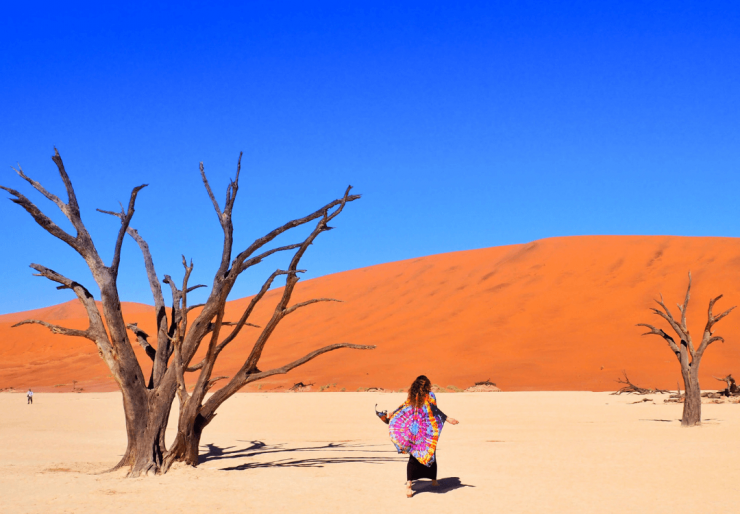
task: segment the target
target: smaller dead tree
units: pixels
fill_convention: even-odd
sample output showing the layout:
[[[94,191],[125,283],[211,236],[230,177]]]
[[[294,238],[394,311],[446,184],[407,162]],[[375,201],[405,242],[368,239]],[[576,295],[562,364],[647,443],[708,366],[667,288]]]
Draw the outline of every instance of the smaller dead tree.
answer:
[[[496,386],[496,384],[487,379],[487,380],[477,382],[472,386],[467,388],[462,392],[499,392],[502,390]]]
[[[490,381],[490,377],[489,379],[484,380],[486,381],[475,382],[474,386],[492,386],[496,387],[496,384]]]
[[[726,383],[726,389],[721,393],[727,396],[740,396],[740,389],[737,385],[735,380],[730,373],[726,377],[722,378],[714,377],[716,380],[721,381]]]
[[[301,392],[310,390],[310,387],[314,385],[313,383],[305,384],[302,382],[298,382],[288,389],[288,391],[293,392]]]
[[[701,392],[699,383],[698,372],[702,357],[709,345],[717,341],[724,341],[723,337],[712,335],[715,324],[725,317],[735,308],[734,306],[718,315],[713,314],[714,305],[723,296],[720,295],[710,300],[708,310],[708,319],[703,332],[701,341],[697,349],[695,346],[687,325],[686,314],[690,297],[691,279],[691,273],[689,273],[689,281],[683,305],[676,304],[682,316],[677,321],[665,304],[661,294],[660,301],[656,300],[661,309],[652,308],[653,313],[666,320],[679,338],[679,343],[661,329],[648,324],[637,324],[650,330],[642,335],[657,335],[662,337],[668,344],[679,362],[684,383],[685,397],[682,421],[682,426],[694,426],[701,423]]]
[[[669,391],[660,389],[655,389],[643,388],[636,385],[631,382],[628,377],[625,370],[624,372],[623,370],[624,380],[618,378],[616,382],[625,385],[611,395],[630,394],[646,395],[649,394],[659,394],[669,393]]]
[[[681,393],[680,383],[677,383],[677,393],[673,394],[670,395],[669,398],[664,400],[664,403],[683,403],[685,399],[685,396]]]

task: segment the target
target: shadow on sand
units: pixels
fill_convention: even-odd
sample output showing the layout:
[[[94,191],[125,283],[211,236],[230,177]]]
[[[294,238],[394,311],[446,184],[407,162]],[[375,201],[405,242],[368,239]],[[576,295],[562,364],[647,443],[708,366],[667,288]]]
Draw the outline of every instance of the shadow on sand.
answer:
[[[355,443],[330,443],[318,446],[310,446],[288,447],[284,444],[270,445],[260,441],[243,441],[250,444],[240,449],[235,446],[222,448],[212,444],[203,445],[208,451],[200,455],[199,463],[236,459],[248,459],[263,455],[274,455],[281,458],[267,461],[249,462],[222,468],[222,470],[233,471],[261,468],[286,467],[323,467],[330,464],[340,464],[355,463],[378,464],[405,460],[402,456],[398,456],[395,451],[378,449],[388,445],[371,445]],[[301,458],[290,453],[320,452],[324,455],[314,458]],[[368,453],[385,455],[367,455]]]
[[[472,485],[462,483],[459,477],[450,477],[446,478],[438,479],[439,486],[436,487],[432,486],[432,481],[417,481],[413,483],[412,488],[415,496],[422,493],[444,494],[457,489],[465,487],[476,487]]]

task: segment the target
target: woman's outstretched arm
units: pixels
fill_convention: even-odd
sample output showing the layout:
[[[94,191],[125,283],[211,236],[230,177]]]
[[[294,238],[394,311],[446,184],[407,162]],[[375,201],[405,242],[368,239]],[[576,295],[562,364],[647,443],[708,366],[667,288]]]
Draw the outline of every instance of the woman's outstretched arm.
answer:
[[[434,414],[439,416],[441,417],[443,422],[448,422],[452,424],[453,425],[455,425],[459,423],[459,421],[455,419],[450,417],[443,412],[439,408],[436,404],[436,400],[435,398],[435,402],[431,404],[432,409],[434,410]]]

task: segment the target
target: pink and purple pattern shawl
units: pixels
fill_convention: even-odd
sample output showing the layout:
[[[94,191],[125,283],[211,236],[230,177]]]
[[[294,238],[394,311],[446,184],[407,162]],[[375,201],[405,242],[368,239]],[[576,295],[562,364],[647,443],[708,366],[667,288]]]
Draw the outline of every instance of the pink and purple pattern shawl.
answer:
[[[436,448],[440,434],[447,416],[438,409],[434,393],[430,392],[421,407],[415,407],[408,400],[393,413],[390,418],[390,437],[399,453],[409,453],[421,463],[427,466],[431,466],[435,459]]]

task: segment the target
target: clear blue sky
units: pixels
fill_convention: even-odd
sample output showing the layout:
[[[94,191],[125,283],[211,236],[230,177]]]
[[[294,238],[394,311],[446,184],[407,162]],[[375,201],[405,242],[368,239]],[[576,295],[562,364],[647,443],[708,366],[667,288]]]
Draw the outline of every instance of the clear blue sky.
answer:
[[[240,150],[244,150],[242,186],[235,216],[238,247],[293,217],[299,217],[341,194],[348,183],[365,196],[336,221],[338,229],[323,235],[304,261],[310,277],[423,255],[526,242],[544,237],[595,234],[656,234],[740,236],[740,3],[736,2],[502,2],[282,2],[182,2],[108,3],[11,2],[2,7],[3,40],[0,51],[0,183],[25,192],[58,221],[61,215],[9,169],[19,163],[27,173],[61,195],[64,191],[50,157],[57,145],[78,192],[85,218],[100,252],[109,260],[118,226],[115,219],[95,212],[95,208],[113,209],[127,200],[132,187],[146,182],[133,224],[150,242],[159,274],[181,277],[180,253],[195,261],[194,280],[209,284],[219,255],[220,229],[197,172],[202,160],[221,202]],[[39,262],[97,289],[79,256],[40,228],[1,191],[0,313],[36,308],[74,298],[69,291],[57,292],[49,281],[31,276],[28,263]],[[124,249],[120,290],[125,300],[151,302],[139,251],[129,238]],[[275,259],[242,280],[234,295],[250,295],[268,273],[284,261]]]

